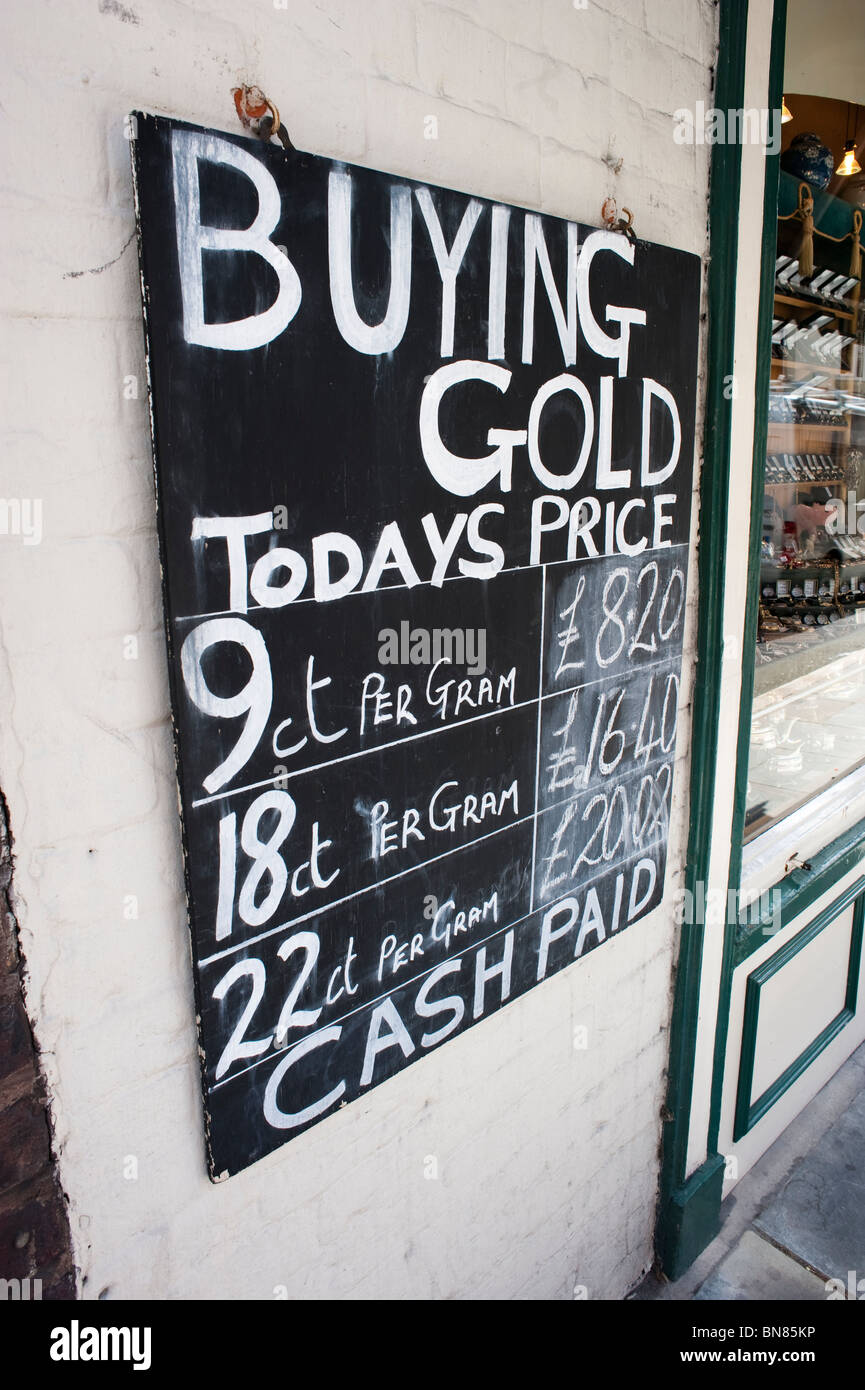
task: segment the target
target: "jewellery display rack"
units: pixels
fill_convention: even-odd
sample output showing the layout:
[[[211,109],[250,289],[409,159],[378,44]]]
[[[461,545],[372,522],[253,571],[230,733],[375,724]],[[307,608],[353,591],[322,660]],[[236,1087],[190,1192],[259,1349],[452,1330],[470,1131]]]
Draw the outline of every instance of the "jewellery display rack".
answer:
[[[865,389],[860,379],[863,365],[860,326],[860,278],[846,270],[816,265],[812,273],[802,274],[798,254],[783,254],[781,244],[776,262],[769,394],[761,588],[758,617],[758,642],[767,643],[796,634],[796,643],[838,636],[849,627],[842,620],[860,612],[865,622],[865,539],[857,533],[855,500],[851,528],[847,500],[852,486],[865,498],[865,457],[856,448],[865,420]],[[789,218],[779,218],[779,238],[791,253]]]
[[[832,626],[860,611],[865,615],[865,540],[860,557],[847,563],[834,558],[797,566],[794,570],[765,561],[761,568],[761,593],[758,617],[758,641],[763,642]]]

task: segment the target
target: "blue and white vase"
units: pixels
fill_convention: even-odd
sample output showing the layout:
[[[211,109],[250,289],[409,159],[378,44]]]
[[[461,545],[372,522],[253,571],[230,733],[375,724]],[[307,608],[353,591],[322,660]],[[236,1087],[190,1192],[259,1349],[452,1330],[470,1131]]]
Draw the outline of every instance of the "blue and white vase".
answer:
[[[805,180],[815,188],[824,189],[830,181],[834,172],[835,159],[831,149],[824,145],[815,132],[796,134],[788,148],[781,156],[781,167],[796,177]]]

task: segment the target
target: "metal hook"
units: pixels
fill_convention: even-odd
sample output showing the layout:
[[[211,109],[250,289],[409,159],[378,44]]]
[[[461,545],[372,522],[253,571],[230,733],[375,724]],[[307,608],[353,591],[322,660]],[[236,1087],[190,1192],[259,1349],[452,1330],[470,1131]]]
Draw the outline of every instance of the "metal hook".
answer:
[[[274,134],[278,137],[288,153],[296,152],[285,127],[281,122],[278,109],[257,86],[244,85],[231,89],[238,117],[244,129],[256,138],[268,143]]]
[[[631,243],[635,243],[637,238],[633,226],[634,215],[630,209],[623,207],[622,212],[625,216],[619,216],[616,201],[612,198],[608,198],[604,201],[601,214],[603,223],[609,230],[622,233]]]

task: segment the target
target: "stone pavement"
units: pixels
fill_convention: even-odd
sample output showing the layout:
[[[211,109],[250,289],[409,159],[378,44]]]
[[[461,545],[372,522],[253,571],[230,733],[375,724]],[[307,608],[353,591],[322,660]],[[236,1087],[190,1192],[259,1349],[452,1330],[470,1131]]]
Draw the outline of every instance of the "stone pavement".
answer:
[[[673,1284],[651,1274],[630,1297],[640,1300],[826,1301],[830,1292],[841,1298],[865,1297],[865,1044],[861,1046],[734,1189],[722,1206],[722,1231],[686,1274]],[[827,1281],[839,1281],[828,1292]]]

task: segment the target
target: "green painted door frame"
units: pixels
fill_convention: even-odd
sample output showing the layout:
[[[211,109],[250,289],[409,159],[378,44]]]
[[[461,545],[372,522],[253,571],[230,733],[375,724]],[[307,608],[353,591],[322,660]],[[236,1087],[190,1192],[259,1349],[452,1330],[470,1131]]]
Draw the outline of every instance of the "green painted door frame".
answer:
[[[741,883],[759,599],[763,502],[768,428],[768,405],[774,296],[780,157],[767,157],[764,195],[755,394],[755,423],[752,473],[748,581],[744,621],[739,722],[727,902],[735,903]],[[808,853],[810,870],[790,872],[765,895],[773,904],[780,903],[780,929],[795,921],[865,859],[865,820],[846,828],[832,843]],[[748,922],[743,911],[729,915],[726,922],[717,1019],[708,1138],[709,1153],[718,1147],[734,972],[765,940],[770,921]],[[774,0],[768,102],[770,111],[780,108],[783,86],[787,0]],[[854,919],[845,1007],[829,1031],[833,1036],[852,1020],[857,1010],[858,982],[865,910],[860,902]],[[830,1039],[827,1034],[808,1047],[772,1089],[771,1100],[800,1077]],[[761,978],[780,966],[794,946],[790,943],[748,979],[752,994]],[[793,941],[805,940],[830,918],[823,914],[797,934]],[[743,1099],[739,1096],[733,1139],[741,1137]],[[753,1042],[746,1030],[741,1042],[743,1063]]]
[[[722,666],[727,510],[730,483],[732,398],[727,386],[733,376],[736,290],[742,150],[738,144],[714,143],[710,173],[707,378],[700,499],[699,586],[696,678],[693,701],[690,792],[690,829],[684,885],[693,902],[702,899],[698,887],[708,881],[714,811]],[[705,924],[682,924],[671,1028],[670,1057],[656,1242],[659,1265],[668,1278],[677,1279],[718,1232],[725,1162],[717,1150],[721,1090],[737,923],[726,924],[721,996],[715,1042],[712,1100],[706,1159],[690,1176],[686,1172]],[[767,154],[757,362],[752,519],[762,504],[769,367],[769,331],[774,273],[778,158]],[[724,112],[743,108],[748,15],[748,0],[719,0],[719,53],[713,104]],[[753,679],[753,647],[756,631],[760,528],[752,524],[749,557],[750,588],[745,626],[740,746],[744,729],[746,759]],[[775,0],[767,104],[770,111],[780,110],[787,0]],[[739,887],[745,783],[737,777],[730,881]]]

